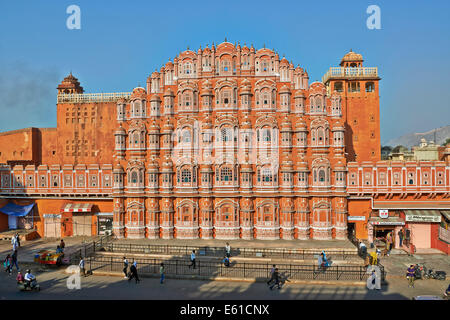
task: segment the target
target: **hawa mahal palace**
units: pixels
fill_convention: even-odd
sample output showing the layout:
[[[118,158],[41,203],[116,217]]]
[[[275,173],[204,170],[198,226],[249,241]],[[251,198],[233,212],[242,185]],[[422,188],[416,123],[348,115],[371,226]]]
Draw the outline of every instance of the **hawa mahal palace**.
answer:
[[[416,236],[415,245],[448,250],[447,235],[441,230],[450,209],[450,144],[439,161],[380,161],[379,73],[377,67],[364,67],[362,55],[351,51],[344,55],[338,67],[331,67],[320,81],[311,82],[305,68],[296,66],[273,50],[232,44],[226,41],[216,46],[183,51],[148,77],[145,86],[121,93],[86,93],[72,73],[57,86],[57,128],[29,128],[0,133],[0,207],[11,202],[18,206],[34,204],[28,223],[41,236],[92,235],[110,230],[119,238],[208,239],[345,239],[350,233],[358,238],[373,241],[377,233],[407,228]],[[0,229],[8,229],[8,217],[0,212]]]

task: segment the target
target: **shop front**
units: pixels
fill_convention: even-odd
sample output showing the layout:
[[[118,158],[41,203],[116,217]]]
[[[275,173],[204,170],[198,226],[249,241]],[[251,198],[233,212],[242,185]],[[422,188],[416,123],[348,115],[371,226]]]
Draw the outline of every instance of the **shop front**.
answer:
[[[413,244],[416,249],[427,249],[432,248],[432,233],[433,225],[439,225],[441,221],[441,214],[439,210],[404,210],[405,228],[405,234],[409,234],[409,242]],[[409,245],[408,240],[405,245]]]
[[[367,225],[368,231],[368,241],[378,247],[385,247],[387,237],[390,232],[393,240],[394,247],[397,247],[397,240],[395,236],[401,228],[405,225],[405,221],[401,218],[399,210],[378,209],[380,210],[373,210],[371,214]]]
[[[61,223],[63,227],[63,236],[93,236],[92,228],[93,230],[93,214],[92,212],[93,204],[89,203],[68,203],[63,206],[61,210],[62,219]]]

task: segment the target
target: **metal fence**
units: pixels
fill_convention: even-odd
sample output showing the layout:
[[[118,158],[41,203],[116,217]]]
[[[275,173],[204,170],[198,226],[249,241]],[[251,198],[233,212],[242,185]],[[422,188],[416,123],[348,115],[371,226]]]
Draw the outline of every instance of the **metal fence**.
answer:
[[[90,243],[84,245],[79,249],[73,252],[68,256],[69,262],[71,264],[78,264],[81,258],[82,257],[86,258],[95,255],[96,250],[97,252],[104,248],[107,243],[113,239],[113,235],[104,235],[97,240]]]
[[[230,267],[225,267],[223,263],[210,261],[196,261],[196,268],[189,267],[190,263],[190,259],[160,259],[156,258],[152,259],[145,258],[143,259],[137,259],[137,269],[139,275],[155,275],[159,274],[160,263],[164,263],[165,271],[165,275],[176,276],[194,276],[211,278],[218,277],[228,277],[246,279],[250,278],[255,279],[266,279],[270,278],[270,272],[273,264],[257,263],[232,262]],[[320,269],[315,265],[281,264],[277,264],[281,278],[289,280],[320,280],[327,281],[336,280],[359,281],[366,281],[369,275],[365,266],[332,266],[325,269]],[[124,265],[122,259],[114,257],[97,256],[93,256],[86,259],[86,267],[93,272],[123,272]],[[385,278],[384,267],[380,265],[382,277],[383,282]],[[134,263],[134,259],[130,259],[130,263]]]
[[[225,247],[219,247],[184,246],[166,245],[152,245],[130,244],[109,242],[103,246],[106,251],[112,252],[135,253],[169,255],[181,256],[190,255],[193,250],[200,256],[208,256],[223,257],[225,254]],[[257,257],[265,258],[296,259],[300,260],[311,259],[315,259],[320,253],[320,251],[313,251],[305,249],[263,248],[231,248],[231,256],[259,258]],[[339,259],[343,260],[351,258],[358,258],[358,254],[356,250],[325,250],[326,256],[335,259]]]

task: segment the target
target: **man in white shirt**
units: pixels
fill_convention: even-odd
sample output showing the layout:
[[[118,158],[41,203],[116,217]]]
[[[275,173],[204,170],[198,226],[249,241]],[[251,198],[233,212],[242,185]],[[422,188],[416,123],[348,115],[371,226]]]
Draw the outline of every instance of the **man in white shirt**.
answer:
[[[31,287],[34,287],[36,284],[36,277],[32,274],[30,269],[29,268],[26,272],[24,279],[25,280],[27,285]]]
[[[229,259],[230,257],[231,252],[231,248],[229,244],[230,243],[226,243],[225,249],[226,251],[226,255]]]

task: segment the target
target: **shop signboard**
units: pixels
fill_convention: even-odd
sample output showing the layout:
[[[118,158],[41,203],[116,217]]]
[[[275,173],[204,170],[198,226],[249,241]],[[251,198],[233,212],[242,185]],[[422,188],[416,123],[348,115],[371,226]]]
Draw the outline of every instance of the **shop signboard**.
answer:
[[[389,211],[385,209],[380,209],[379,212],[379,217],[384,219],[389,217]]]
[[[405,222],[401,221],[375,221],[371,223],[373,223],[373,225],[405,225]]]
[[[406,215],[405,216],[405,221],[410,222],[426,222],[437,223],[441,222],[441,218],[440,216],[422,215],[416,215],[408,214]]]
[[[348,216],[348,221],[365,221],[366,219],[366,217],[364,216]]]

